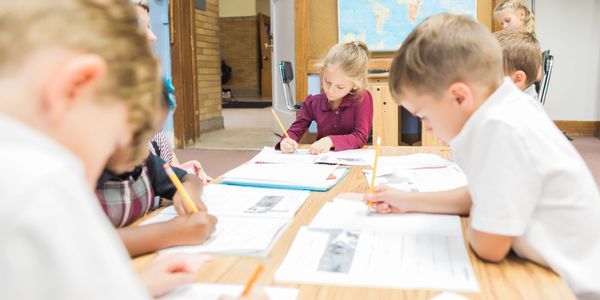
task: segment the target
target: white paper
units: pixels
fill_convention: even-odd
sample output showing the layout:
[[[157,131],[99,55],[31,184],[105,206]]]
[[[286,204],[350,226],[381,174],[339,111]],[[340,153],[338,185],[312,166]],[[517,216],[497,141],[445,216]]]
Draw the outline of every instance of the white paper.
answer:
[[[460,295],[454,293],[444,292],[445,293],[441,293],[431,298],[430,300],[466,300],[468,299]]]
[[[362,166],[373,165],[375,150],[371,149],[358,149],[339,151],[331,151],[317,155],[313,155],[309,154],[307,149],[299,149],[293,153],[284,153],[271,147],[264,147],[257,155],[250,160],[251,163],[266,163],[289,164],[312,164],[316,163],[331,164],[350,165]]]
[[[467,179],[464,173],[454,162],[445,167],[437,168],[407,169],[396,169],[392,172],[379,176],[375,178],[375,186],[384,184],[403,191],[424,192],[444,191],[462,187],[467,185]],[[372,178],[372,170],[362,170],[369,185]],[[377,173],[380,174],[379,170]]]
[[[264,147],[257,155],[250,160],[250,163],[263,163],[296,164],[313,164],[316,157],[316,155],[309,154],[307,149],[299,149],[293,153],[284,153],[271,147]]]
[[[216,300],[221,299],[222,296],[229,296],[235,299],[240,295],[244,288],[242,285],[207,284],[200,284],[199,283],[182,286],[159,298],[161,300]],[[294,300],[298,298],[299,289],[275,287],[265,287],[264,291],[268,298],[272,300]]]
[[[459,216],[417,214],[391,215],[366,214],[366,207],[363,203],[344,200],[335,200],[326,204],[309,226],[301,228],[282,264],[275,274],[275,281],[372,287],[474,291],[479,289],[465,246]]]
[[[389,174],[401,169],[414,169],[437,168],[441,168],[449,166],[452,162],[436,154],[424,153],[415,153],[415,154],[396,156],[380,156],[378,162],[377,176]]]
[[[210,184],[205,186],[202,194],[202,199],[211,214],[219,216],[236,216],[266,218],[286,218],[291,219],[306,200],[311,193],[307,191],[246,187],[216,184]]]
[[[247,163],[236,168],[226,173],[222,176],[224,180],[236,181],[260,184],[272,184],[298,186],[314,186],[324,183],[331,174],[336,170],[337,166],[333,165],[297,164],[261,164]]]
[[[320,154],[319,154],[315,160],[316,163],[321,163],[336,164],[352,166],[373,166],[374,162],[375,154],[375,150],[371,149],[352,149],[354,150],[336,151],[332,151]]]
[[[218,216],[218,221],[216,225],[216,230],[211,234],[210,238],[201,245],[179,246],[161,250],[161,252],[172,253],[196,253],[219,254],[247,256],[266,256],[279,236],[280,236],[289,223],[290,219],[266,218],[228,217]],[[173,209],[165,209],[158,215],[141,224],[145,225],[162,221],[167,221],[177,216]]]

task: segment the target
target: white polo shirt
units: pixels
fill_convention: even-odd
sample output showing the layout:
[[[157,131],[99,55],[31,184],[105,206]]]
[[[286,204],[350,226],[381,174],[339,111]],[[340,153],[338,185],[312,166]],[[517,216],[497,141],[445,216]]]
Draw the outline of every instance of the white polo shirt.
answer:
[[[89,185],[85,180],[84,167],[80,160],[65,148],[46,136],[0,113],[0,165],[3,169],[0,173],[0,270],[2,276],[0,283],[0,299],[150,299],[150,295],[145,290],[131,266],[131,261],[115,230],[104,214]]]
[[[456,161],[466,174],[469,182],[468,187],[472,197],[471,226],[478,231],[514,237],[512,248],[520,256],[550,267],[564,278],[579,298],[600,299],[600,197],[598,188],[589,170],[577,151],[550,119],[529,97],[518,89],[509,78],[505,78],[502,84],[480,107],[468,120],[458,135],[449,143]]]

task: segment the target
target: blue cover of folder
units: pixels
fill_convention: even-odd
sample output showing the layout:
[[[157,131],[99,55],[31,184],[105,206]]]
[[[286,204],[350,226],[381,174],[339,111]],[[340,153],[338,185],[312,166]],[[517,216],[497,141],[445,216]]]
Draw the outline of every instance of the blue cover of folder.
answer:
[[[335,177],[335,179],[329,179],[321,186],[312,186],[290,185],[263,182],[263,183],[241,180],[224,178],[219,182],[222,184],[254,187],[271,188],[283,189],[296,190],[305,190],[312,191],[323,192],[327,191],[334,186],[344,178],[349,171],[349,167],[339,167],[332,173]]]

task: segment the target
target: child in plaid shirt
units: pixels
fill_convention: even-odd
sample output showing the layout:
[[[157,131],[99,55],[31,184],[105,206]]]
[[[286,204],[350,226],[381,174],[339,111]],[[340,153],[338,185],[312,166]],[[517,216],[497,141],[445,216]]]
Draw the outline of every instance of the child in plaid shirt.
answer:
[[[134,256],[178,245],[198,244],[204,242],[214,230],[217,218],[206,213],[206,208],[200,199],[202,183],[198,177],[178,168],[172,168],[201,212],[192,214],[192,208],[187,206],[163,169],[166,162],[157,155],[149,154],[147,159],[141,165],[133,166],[127,164],[131,149],[122,149],[115,152],[109,159],[106,167],[97,183],[96,194],[104,210],[112,224],[116,227],[130,254]],[[169,221],[141,226],[126,227],[160,206],[160,198],[172,199],[179,216]],[[163,112],[155,127],[159,128],[166,118],[169,110],[169,98],[167,85],[163,83]]]

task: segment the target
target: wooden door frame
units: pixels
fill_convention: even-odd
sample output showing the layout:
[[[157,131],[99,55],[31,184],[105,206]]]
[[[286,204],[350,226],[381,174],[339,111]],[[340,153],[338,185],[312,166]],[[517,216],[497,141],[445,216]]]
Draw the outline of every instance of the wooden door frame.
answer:
[[[171,32],[171,53],[173,82],[177,103],[177,108],[174,113],[174,127],[175,147],[182,148],[193,145],[200,140],[200,121],[196,114],[199,113],[197,87],[196,61],[195,12],[194,1],[184,1],[170,0]]]

